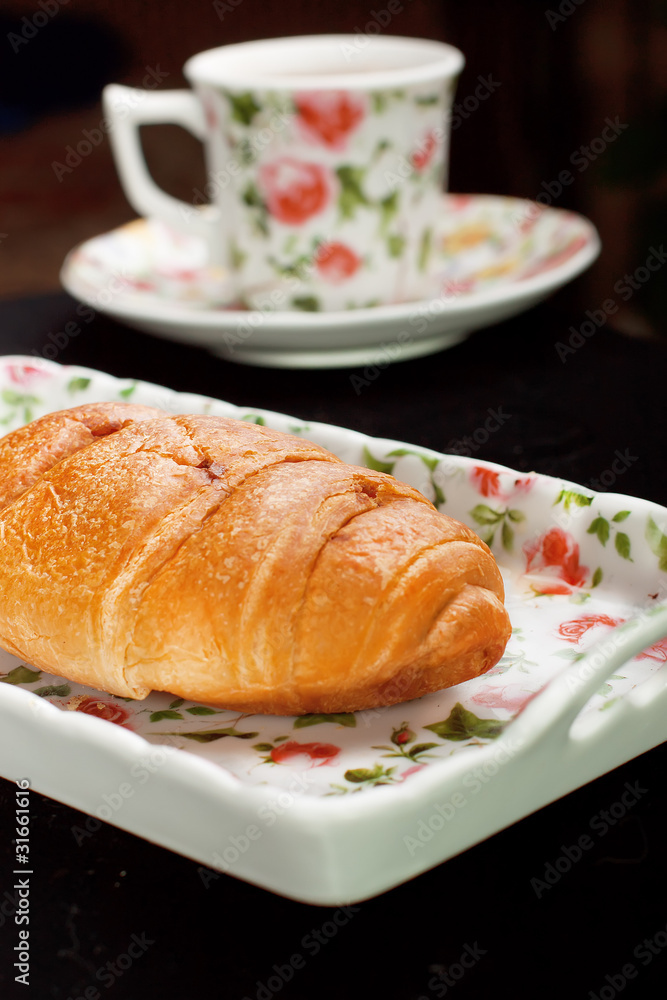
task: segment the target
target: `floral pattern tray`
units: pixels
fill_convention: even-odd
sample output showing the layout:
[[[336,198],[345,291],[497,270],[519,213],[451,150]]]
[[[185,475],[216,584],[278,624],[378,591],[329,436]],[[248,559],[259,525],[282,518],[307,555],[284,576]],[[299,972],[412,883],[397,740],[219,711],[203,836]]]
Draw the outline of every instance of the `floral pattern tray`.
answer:
[[[618,740],[618,720],[631,711],[657,712],[667,673],[667,621],[662,604],[667,580],[667,511],[653,504],[615,494],[603,494],[537,474],[518,474],[502,467],[266,412],[41,360],[13,357],[0,360],[0,424],[6,432],[43,413],[92,400],[130,399],[176,412],[209,412],[267,424],[317,441],[347,461],[390,472],[420,489],[444,511],[471,525],[492,547],[504,575],[513,634],[501,662],[481,678],[402,705],[352,714],[290,718],[241,715],[156,692],[141,703],[114,697],[45,673],[5,653],[0,653],[0,714],[6,735],[0,744],[0,773],[13,780],[27,776],[38,790],[199,860],[203,869],[225,870],[291,896],[318,902],[343,901],[382,891],[658,742],[667,734],[660,720]],[[560,741],[551,787],[546,774],[533,792],[512,792],[513,778],[556,736]],[[362,854],[374,841],[369,832],[376,820],[380,825],[371,867],[349,863],[349,852]],[[395,810],[405,819],[413,809],[416,817],[403,834],[386,826]],[[75,751],[79,761],[68,775],[61,770]],[[312,864],[298,862],[302,848],[311,850]],[[83,745],[89,765],[85,772],[80,760]],[[363,831],[354,821],[366,816]]]

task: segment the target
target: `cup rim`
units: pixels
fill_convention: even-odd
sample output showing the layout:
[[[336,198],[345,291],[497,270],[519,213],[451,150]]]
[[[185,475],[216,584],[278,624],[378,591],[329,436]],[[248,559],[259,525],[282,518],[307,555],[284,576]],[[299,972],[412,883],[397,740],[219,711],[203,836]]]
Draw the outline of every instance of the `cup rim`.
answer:
[[[379,90],[453,78],[459,74],[466,62],[463,53],[452,45],[438,40],[395,35],[366,35],[360,34],[336,34],[302,35],[260,39],[220,46],[200,52],[189,58],[184,65],[184,74],[191,83],[225,87],[232,90],[265,89],[282,90]],[[311,72],[296,73],[248,70],[244,73],[239,64],[253,54],[260,56],[270,50],[288,55],[307,52],[311,55],[319,48],[324,52],[344,45],[355,47],[361,52],[394,53],[411,49],[415,52],[415,64],[388,69],[323,73]]]

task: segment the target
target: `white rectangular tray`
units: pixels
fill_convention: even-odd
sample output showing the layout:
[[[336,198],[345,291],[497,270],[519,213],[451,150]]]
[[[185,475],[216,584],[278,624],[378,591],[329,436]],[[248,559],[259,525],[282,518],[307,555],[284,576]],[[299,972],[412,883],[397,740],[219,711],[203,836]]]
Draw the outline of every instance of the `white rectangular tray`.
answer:
[[[388,889],[458,853],[665,739],[667,631],[667,509],[635,498],[593,491],[537,474],[525,475],[497,466],[259,410],[240,409],[220,401],[26,357],[0,358],[0,420],[6,431],[47,412],[90,401],[128,399],[177,412],[208,412],[257,421],[313,439],[350,462],[385,469],[422,490],[449,514],[469,524],[490,542],[503,572],[514,632],[501,663],[479,679],[400,706],[350,715],[289,718],[242,716],[155,693],[143,702],[129,702],[39,672],[6,653],[0,659],[0,774],[8,779],[29,778],[33,789],[85,812],[90,817],[74,835],[85,839],[104,820],[216,869],[303,902],[333,905],[358,901]]]

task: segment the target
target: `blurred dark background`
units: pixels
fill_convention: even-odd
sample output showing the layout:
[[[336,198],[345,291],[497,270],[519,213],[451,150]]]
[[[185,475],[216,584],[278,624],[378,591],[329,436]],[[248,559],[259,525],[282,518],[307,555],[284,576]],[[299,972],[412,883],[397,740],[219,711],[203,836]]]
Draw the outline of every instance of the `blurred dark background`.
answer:
[[[495,91],[454,131],[450,186],[454,191],[508,194],[536,198],[585,213],[598,227],[605,247],[592,270],[563,292],[569,309],[594,306],[613,295],[613,284],[645,263],[651,246],[658,247],[667,234],[667,0],[469,0],[405,0],[385,31],[447,40],[463,50],[468,60],[459,84],[458,101],[474,94],[479,77],[495,81]],[[137,85],[152,70],[161,75],[161,88],[182,87],[182,63],[197,51],[225,43],[286,34],[366,31],[370,22],[387,21],[384,0],[327,0],[315,3],[302,0],[56,0],[8,0],[0,12],[0,297],[9,298],[56,290],[63,256],[78,242],[128,221],[134,215],[117,182],[107,135],[69,172],[53,170],[102,120],[100,89],[112,80]],[[177,127],[158,126],[144,130],[147,155],[156,178],[172,192],[187,198],[204,177],[201,151],[196,141]],[[625,333],[648,335],[662,326],[667,284],[659,274],[610,320]],[[566,170],[573,182],[562,186],[557,179]]]

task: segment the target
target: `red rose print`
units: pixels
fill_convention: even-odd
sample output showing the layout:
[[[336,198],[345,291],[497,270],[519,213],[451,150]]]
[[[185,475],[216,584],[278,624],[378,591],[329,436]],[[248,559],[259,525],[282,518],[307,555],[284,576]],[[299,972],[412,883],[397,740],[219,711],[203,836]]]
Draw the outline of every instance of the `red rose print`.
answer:
[[[353,276],[362,264],[361,258],[350,248],[339,242],[320,243],[314,260],[317,270],[324,279],[335,284],[343,282]]]
[[[448,208],[452,211],[463,211],[473,202],[473,195],[461,194],[449,194],[447,197]]]
[[[340,748],[332,744],[315,742],[311,743],[300,743],[296,741],[288,741],[272,749],[269,756],[271,760],[278,764],[285,764],[299,757],[308,757],[311,767],[329,764],[340,752]]]
[[[472,471],[471,476],[472,483],[481,494],[486,497],[497,497],[501,495],[499,473],[495,471],[482,466],[475,466]]]
[[[592,628],[597,624],[606,625],[610,627],[614,627],[623,623],[624,619],[616,618],[612,618],[605,614],[598,614],[596,615],[587,615],[580,618],[564,622],[557,629],[558,634],[569,642],[578,643],[583,636]]]
[[[296,96],[297,121],[302,130],[308,138],[333,150],[345,149],[349,135],[359,126],[366,114],[365,101],[359,96],[343,91],[331,91],[318,93],[301,93]]]
[[[11,380],[15,383],[21,385],[26,385],[36,377],[44,377],[47,373],[36,367],[26,365],[10,364],[7,369]]]
[[[422,141],[418,147],[412,153],[410,157],[410,161],[414,169],[420,172],[424,171],[428,166],[432,159],[437,149],[438,144],[436,135],[434,130],[431,130]]]
[[[636,656],[635,659],[651,659],[659,662],[663,662],[667,661],[667,638],[663,638]]]
[[[213,100],[208,95],[202,100],[206,122],[209,129],[213,131],[218,127],[218,117]]]
[[[462,279],[448,279],[442,282],[441,290],[443,298],[453,298],[459,295],[467,293],[474,289],[475,283],[475,278],[464,278]]]
[[[498,687],[487,685],[482,687],[473,695],[471,700],[477,704],[493,708],[500,708],[516,712],[522,710],[539,692],[528,692],[518,685],[506,685]]]
[[[536,481],[536,477],[528,475],[530,476],[521,477],[515,480],[514,485],[514,494],[529,493]]]
[[[85,697],[76,707],[76,711],[82,712],[120,725],[123,725],[131,714],[114,702],[91,697]]]
[[[427,766],[424,764],[416,764],[406,769],[400,776],[399,781],[403,781],[407,779],[407,778],[425,768]]]
[[[260,180],[268,210],[276,219],[288,225],[301,225],[311,217],[320,213],[326,208],[331,196],[331,184],[328,171],[318,164],[305,162],[292,158],[284,157],[262,167],[260,173]]]
[[[526,557],[526,573],[539,573],[544,570],[545,575],[563,582],[550,582],[540,586],[541,593],[562,594],[570,593],[571,587],[583,586],[588,574],[588,568],[579,565],[579,546],[569,534],[559,528],[552,528],[534,542],[525,544],[523,550]]]
[[[588,244],[589,240],[588,237],[582,235],[575,237],[563,248],[538,261],[529,267],[519,275],[519,280],[521,280],[541,274],[559,266],[571,258]]]

